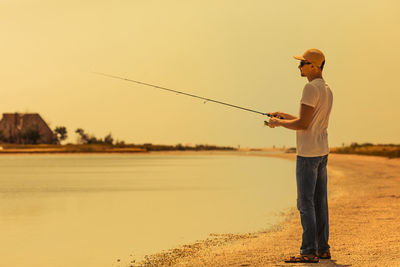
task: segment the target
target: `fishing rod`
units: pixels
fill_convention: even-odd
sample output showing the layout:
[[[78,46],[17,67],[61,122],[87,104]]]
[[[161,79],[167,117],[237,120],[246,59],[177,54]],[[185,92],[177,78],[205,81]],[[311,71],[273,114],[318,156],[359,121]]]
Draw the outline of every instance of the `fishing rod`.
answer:
[[[272,116],[268,113],[265,113],[258,111],[246,108],[231,104],[219,101],[204,97],[195,95],[180,91],[160,86],[147,83],[130,79],[113,75],[98,72],[94,72],[92,73],[112,78],[136,83],[142,85],[149,86],[155,88],[172,92],[204,100],[207,102],[213,102],[219,104],[225,105],[230,107],[239,109],[259,114],[270,117]],[[264,121],[265,125],[269,125],[267,121]],[[283,119],[282,117],[279,118]]]

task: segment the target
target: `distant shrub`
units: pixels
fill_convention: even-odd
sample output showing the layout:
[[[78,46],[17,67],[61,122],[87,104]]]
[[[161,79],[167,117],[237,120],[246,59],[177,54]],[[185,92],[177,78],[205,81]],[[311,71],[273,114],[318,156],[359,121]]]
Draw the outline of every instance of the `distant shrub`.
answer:
[[[373,146],[373,144],[371,143],[364,143],[359,146],[366,147]]]
[[[114,141],[113,137],[112,137],[111,133],[107,135],[104,139],[104,143],[110,145],[112,145]]]
[[[41,138],[41,136],[38,129],[36,127],[32,127],[27,129],[23,132],[20,134],[20,138],[21,138],[24,144],[37,144],[39,139]]]
[[[350,147],[353,148],[359,147],[359,144],[356,142],[352,142],[354,143],[351,143]]]
[[[87,134],[85,132],[82,128],[78,128],[75,132],[79,135],[79,143],[82,144],[102,144],[113,145],[114,140],[110,132],[104,139],[98,138],[97,138],[93,135],[90,136]]]
[[[62,126],[57,126],[59,127],[56,127],[54,131],[56,135],[56,143],[59,143],[64,140],[68,137],[67,132],[67,131],[66,127]]]
[[[296,148],[294,147],[290,147],[292,148],[289,148],[284,152],[289,153],[296,153]]]
[[[396,158],[400,157],[400,145],[388,144],[382,144],[376,145],[369,143],[365,143],[360,145],[356,143],[352,143],[350,146],[346,147],[333,148],[331,151],[332,153],[347,154],[374,155],[372,156],[383,156],[391,158]]]

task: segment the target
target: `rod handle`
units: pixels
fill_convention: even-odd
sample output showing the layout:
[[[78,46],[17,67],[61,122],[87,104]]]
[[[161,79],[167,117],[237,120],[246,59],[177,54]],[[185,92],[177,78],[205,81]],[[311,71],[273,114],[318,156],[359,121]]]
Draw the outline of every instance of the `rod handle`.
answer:
[[[269,113],[265,114],[269,117],[271,117],[271,115]],[[283,117],[279,117],[279,120],[280,119],[285,119]],[[274,117],[278,117],[277,115],[272,116]]]

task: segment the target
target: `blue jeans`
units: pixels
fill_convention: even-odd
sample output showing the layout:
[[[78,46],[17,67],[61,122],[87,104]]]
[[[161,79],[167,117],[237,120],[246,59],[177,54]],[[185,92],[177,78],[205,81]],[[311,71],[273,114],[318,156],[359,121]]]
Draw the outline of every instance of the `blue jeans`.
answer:
[[[302,239],[302,244],[300,250],[300,254],[324,253],[331,247],[328,245],[329,233],[328,200],[327,202],[327,167],[328,155],[324,156],[314,157],[305,157],[297,156],[296,168],[297,192],[297,207],[300,212],[301,222],[303,230]]]

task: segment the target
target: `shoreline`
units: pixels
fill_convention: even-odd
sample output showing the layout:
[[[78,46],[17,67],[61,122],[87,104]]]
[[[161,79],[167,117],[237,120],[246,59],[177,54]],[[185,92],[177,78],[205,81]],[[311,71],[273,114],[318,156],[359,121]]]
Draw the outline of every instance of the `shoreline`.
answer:
[[[106,154],[119,153],[123,154],[136,153],[147,153],[149,152],[145,150],[133,149],[117,149],[109,150],[95,151],[73,150],[51,149],[9,149],[5,150],[0,150],[0,155],[4,155],[29,154]]]
[[[218,155],[222,154],[227,155],[246,155],[250,153],[257,153],[261,155],[266,154],[278,154],[283,153],[282,150],[274,150],[274,149],[258,151],[244,150],[236,150],[232,151],[228,150],[160,150],[156,151],[134,148],[116,148],[110,149],[88,150],[74,150],[54,148],[31,148],[27,149],[0,149],[0,155],[37,154],[39,155],[44,154],[154,154],[177,155],[197,155],[201,154],[206,155]]]
[[[236,149],[229,147],[220,147],[212,145],[183,146],[180,144],[174,146],[168,145],[163,145],[151,144],[151,143],[139,145],[134,144],[122,145],[118,145],[100,143],[90,144],[68,144],[64,145],[52,144],[6,144],[0,143],[0,154],[60,154],[83,153],[87,154],[94,153],[104,154],[111,153],[145,153],[150,152],[187,151],[236,151]]]
[[[400,265],[397,259],[400,257],[400,212],[400,159],[390,159],[383,157],[352,155],[330,154],[328,165],[328,197],[330,217],[330,241],[332,260],[320,260],[319,266],[396,266]],[[305,264],[285,264],[283,259],[299,253],[302,229],[297,209],[293,207],[282,214],[282,222],[268,231],[240,234],[212,234],[206,239],[158,253],[146,256],[144,261],[134,266],[309,266]],[[248,152],[241,155],[246,156],[275,157],[295,161],[296,154],[260,154]]]

